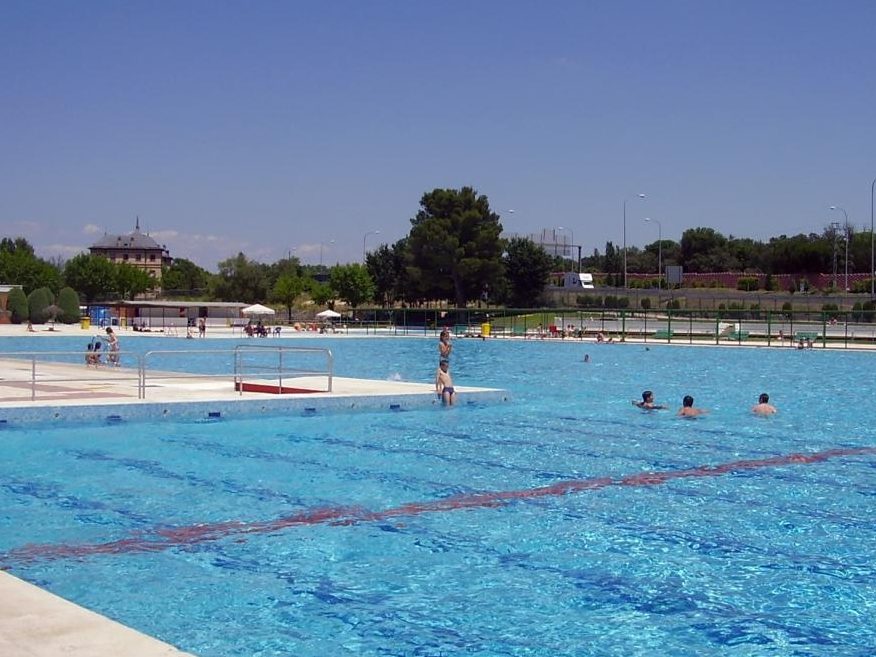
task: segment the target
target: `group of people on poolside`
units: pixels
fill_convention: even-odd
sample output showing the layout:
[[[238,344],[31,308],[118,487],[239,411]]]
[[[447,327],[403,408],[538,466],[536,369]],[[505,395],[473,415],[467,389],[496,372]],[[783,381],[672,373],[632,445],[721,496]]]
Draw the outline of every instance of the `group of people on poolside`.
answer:
[[[120,366],[120,345],[119,340],[112,327],[106,327],[106,340],[108,347],[108,364],[115,366]],[[103,364],[102,357],[102,342],[99,337],[95,337],[88,344],[85,359],[87,366],[98,366]]]
[[[706,409],[698,408],[694,406],[694,398],[690,395],[685,395],[682,401],[682,406],[676,414],[680,417],[695,417],[707,413]],[[667,406],[655,403],[654,398],[654,393],[650,390],[643,391],[641,400],[632,400],[632,404],[637,407],[644,410],[658,410],[667,409]],[[769,395],[764,392],[759,395],[758,402],[752,407],[751,411],[757,415],[771,415],[777,413],[776,407],[769,403]]]
[[[456,395],[449,369],[449,361],[452,350],[449,331],[445,329],[440,332],[438,347],[439,353],[439,365],[436,372],[435,383],[436,393],[445,405],[453,405],[455,401]]]

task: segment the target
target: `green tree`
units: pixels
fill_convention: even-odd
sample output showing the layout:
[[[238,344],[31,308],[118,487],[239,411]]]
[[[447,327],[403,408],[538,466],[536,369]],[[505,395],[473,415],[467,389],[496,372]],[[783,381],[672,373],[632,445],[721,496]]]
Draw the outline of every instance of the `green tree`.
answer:
[[[115,282],[114,287],[117,293],[122,299],[129,300],[133,300],[136,296],[154,288],[156,284],[154,279],[144,270],[125,263],[115,264]]]
[[[682,236],[680,246],[680,259],[685,271],[694,272],[739,271],[741,264],[730,248],[729,240],[720,233],[711,228],[702,227],[685,230]]]
[[[101,256],[82,253],[67,261],[64,270],[63,278],[68,286],[80,291],[87,302],[113,299],[116,295],[116,267],[108,260]]]
[[[46,309],[54,303],[54,298],[50,290],[44,286],[35,290],[28,295],[29,319],[32,323],[44,323],[48,317]]]
[[[35,252],[33,247],[25,238],[21,237],[12,238],[4,237],[0,242],[0,253],[18,253],[35,257]]]
[[[504,260],[504,269],[508,285],[511,304],[516,307],[533,307],[539,304],[552,269],[552,259],[541,247],[528,238],[512,238],[508,243]]]
[[[33,248],[25,239],[20,237],[15,239],[3,238],[0,242],[0,281],[17,284],[22,286],[26,295],[40,287],[47,287],[54,291],[60,288],[60,273],[58,268],[46,261],[35,256]]]
[[[808,275],[832,271],[832,245],[821,236],[814,234],[799,234],[791,237],[783,235],[771,239],[766,247],[770,264],[769,272],[776,274],[801,274]]]
[[[365,266],[374,284],[375,290],[375,298],[382,307],[394,302],[398,271],[395,264],[391,247],[387,244],[383,244],[366,255]]]
[[[8,310],[11,314],[11,322],[19,324],[28,319],[29,315],[29,309],[27,297],[20,287],[14,287],[9,293],[7,301],[7,306]]]
[[[206,293],[212,274],[189,260],[182,258],[178,258],[173,261],[172,265],[163,267],[162,272],[161,287],[164,292],[172,292],[183,295],[196,296]]]
[[[288,257],[279,260],[267,267],[268,289],[273,290],[280,277],[285,276],[290,276],[294,278],[303,278],[304,274],[303,268],[298,258],[294,256],[290,253]]]
[[[241,251],[235,256],[219,263],[219,273],[212,279],[212,297],[224,301],[238,301],[252,304],[265,301],[268,295],[268,274],[266,265],[248,259]]]
[[[366,255],[366,268],[375,286],[375,299],[383,306],[389,305],[403,297],[408,288],[406,263],[407,257],[407,238],[403,238],[391,246],[384,244]]]
[[[78,294],[71,287],[64,287],[59,291],[57,305],[61,308],[62,312],[59,316],[60,321],[69,324],[79,321],[80,317],[80,307]]]
[[[286,306],[288,314],[288,320],[291,321],[292,317],[292,307],[296,298],[301,294],[304,288],[303,281],[297,276],[288,273],[280,276],[277,280],[273,287],[271,297],[276,301]]]
[[[318,306],[325,306],[333,297],[333,293],[331,288],[329,285],[313,281],[312,281],[309,288],[309,293],[314,303]]]
[[[332,268],[330,274],[330,286],[338,298],[344,301],[354,308],[364,302],[372,299],[374,294],[374,284],[365,267],[357,263],[345,265],[338,265]]]
[[[458,307],[464,307],[468,300],[480,298],[485,289],[496,288],[502,276],[502,242],[500,235],[502,228],[498,215],[490,210],[488,199],[470,187],[459,189],[437,189],[425,194],[420,201],[421,209],[411,221],[412,227],[409,236],[410,259],[413,279],[419,283],[420,290],[427,298],[436,299],[446,298],[453,299]]]

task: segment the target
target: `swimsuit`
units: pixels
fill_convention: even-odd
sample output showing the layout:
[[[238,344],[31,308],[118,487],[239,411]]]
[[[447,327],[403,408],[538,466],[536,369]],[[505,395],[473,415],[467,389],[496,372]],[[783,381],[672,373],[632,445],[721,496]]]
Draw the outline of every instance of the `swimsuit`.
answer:
[[[453,386],[445,386],[442,391],[442,394],[448,394],[452,395],[455,391]]]

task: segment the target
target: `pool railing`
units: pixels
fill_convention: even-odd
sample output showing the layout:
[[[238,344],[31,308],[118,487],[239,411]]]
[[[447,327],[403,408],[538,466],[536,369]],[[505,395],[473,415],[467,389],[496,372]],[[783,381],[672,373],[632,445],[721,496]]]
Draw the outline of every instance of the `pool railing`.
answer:
[[[166,350],[154,350],[144,353],[114,352],[121,363],[134,361],[136,365],[115,367],[105,360],[97,366],[83,362],[86,354],[80,351],[9,352],[1,355],[3,359],[30,362],[27,370],[17,381],[13,372],[7,372],[6,380],[28,385],[30,392],[30,401],[36,401],[43,386],[54,384],[92,384],[110,381],[117,383],[131,382],[136,387],[138,399],[146,399],[148,387],[157,381],[218,379],[231,381],[241,396],[246,390],[245,382],[268,379],[264,386],[278,392],[286,392],[284,382],[303,377],[309,381],[323,379],[326,385],[308,386],[308,392],[332,392],[334,359],[330,349],[314,347],[293,347],[278,345],[239,345],[232,349]],[[198,373],[157,368],[162,359],[177,359],[181,357],[196,360],[200,357],[209,358],[214,369],[217,362],[221,365],[223,356],[228,358],[226,370]],[[86,367],[81,373],[74,376],[54,366],[74,365]],[[325,364],[320,367],[302,367],[301,361],[311,361],[315,357]]]

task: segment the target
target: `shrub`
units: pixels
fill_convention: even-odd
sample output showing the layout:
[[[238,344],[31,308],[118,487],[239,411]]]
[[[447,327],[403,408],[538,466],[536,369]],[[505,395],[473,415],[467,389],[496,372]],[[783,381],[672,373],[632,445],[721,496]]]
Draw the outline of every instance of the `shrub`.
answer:
[[[854,293],[869,293],[871,288],[871,283],[870,279],[852,282],[850,291]]]
[[[576,300],[576,306],[584,308],[601,308],[603,305],[603,300],[601,296],[597,295],[591,295],[577,295]]]
[[[825,317],[829,319],[833,319],[838,318],[840,314],[838,305],[833,303],[822,304],[822,313],[824,313]]]
[[[11,322],[19,324],[27,320],[29,316],[29,308],[27,298],[23,291],[20,287],[14,287],[9,293],[7,301],[7,307],[11,314]]]
[[[78,295],[71,287],[66,287],[60,290],[58,297],[58,305],[62,310],[58,317],[59,321],[68,324],[76,323],[80,319],[79,299]]]
[[[737,289],[744,291],[756,291],[759,287],[759,283],[758,278],[754,277],[741,277],[737,279]]]
[[[649,297],[645,297],[640,300],[640,305],[642,309],[647,310],[651,309],[651,300]]]
[[[41,324],[47,320],[46,310],[54,301],[52,293],[48,288],[42,287],[31,292],[27,299],[29,308],[29,318],[32,323]]]

